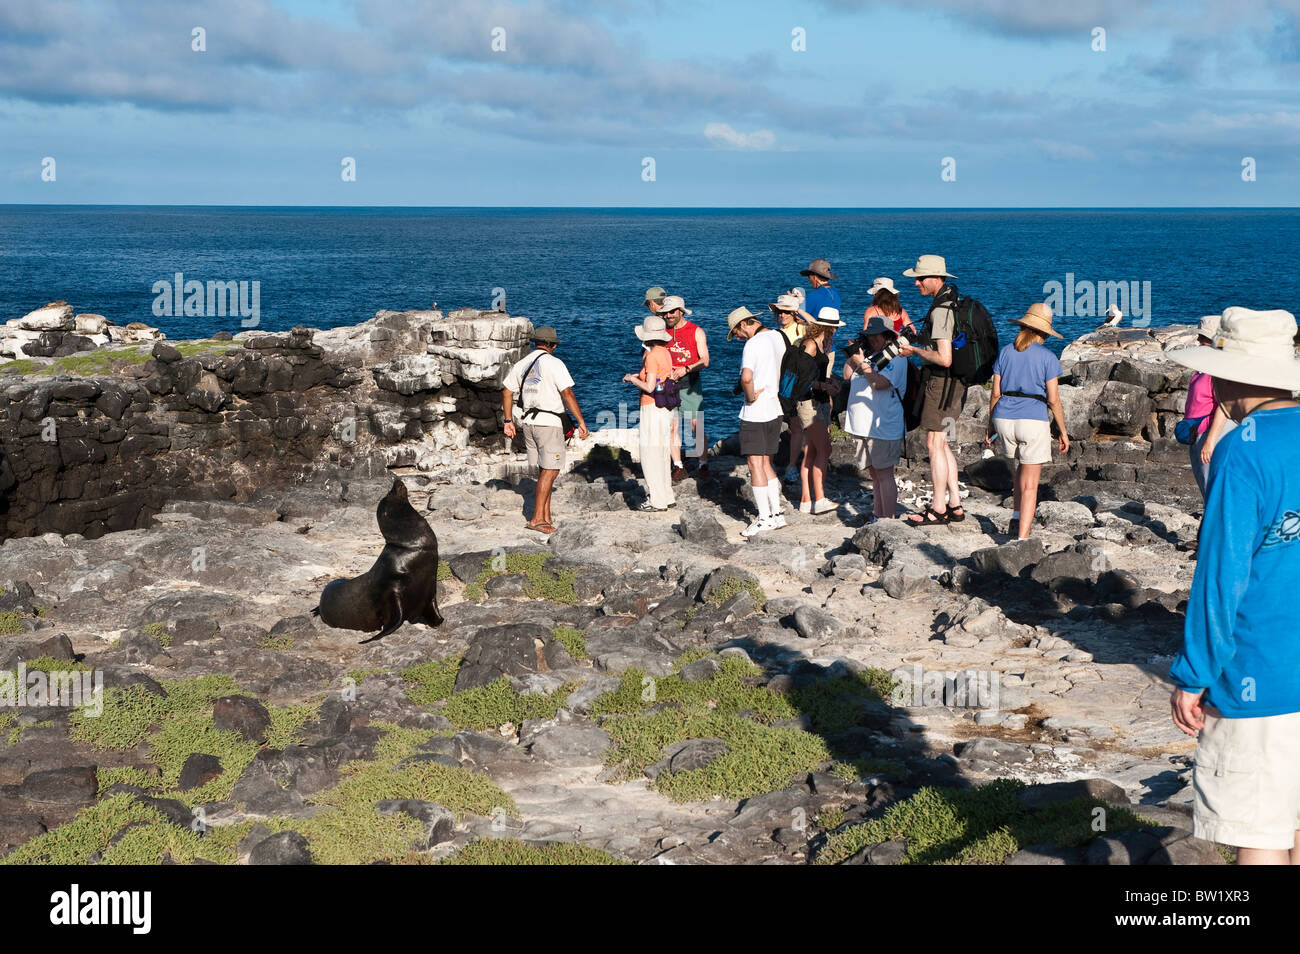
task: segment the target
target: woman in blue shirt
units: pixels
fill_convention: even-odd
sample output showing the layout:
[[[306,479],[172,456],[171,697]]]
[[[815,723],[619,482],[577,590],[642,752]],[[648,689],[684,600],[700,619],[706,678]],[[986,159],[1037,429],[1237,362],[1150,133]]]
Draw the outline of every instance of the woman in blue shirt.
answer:
[[[1059,452],[1068,454],[1070,443],[1066,431],[1057,382],[1062,370],[1059,360],[1044,344],[1048,336],[1061,337],[1052,327],[1052,313],[1046,304],[1035,302],[1018,322],[1022,328],[1014,342],[1001,350],[993,368],[992,391],[986,444],[997,434],[1001,455],[1018,462],[1014,490],[1014,510],[1009,533],[1020,539],[1028,538],[1032,526],[1042,465],[1051,461],[1051,438],[1049,409],[1059,428]]]

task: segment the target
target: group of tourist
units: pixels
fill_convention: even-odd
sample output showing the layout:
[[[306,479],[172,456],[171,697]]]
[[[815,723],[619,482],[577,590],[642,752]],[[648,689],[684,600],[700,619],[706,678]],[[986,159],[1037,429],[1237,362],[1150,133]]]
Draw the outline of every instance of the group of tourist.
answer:
[[[1198,738],[1193,778],[1195,836],[1237,847],[1239,864],[1300,864],[1300,641],[1292,636],[1289,598],[1300,575],[1300,375],[1297,322],[1289,312],[1231,308],[1201,321],[1197,346],[1168,352],[1166,357],[1193,369],[1179,440],[1185,440],[1205,505],[1182,648],[1170,669],[1172,718],[1177,728]],[[925,430],[934,494],[930,507],[909,519],[920,527],[964,520],[948,430],[963,408],[966,386],[951,372],[959,297],[943,258],[924,254],[906,274],[932,302],[918,334],[888,279],[877,279],[861,336],[848,350],[841,376],[848,389],[843,425],[855,440],[858,465],[874,482],[873,520],[896,516],[894,473],[907,429],[903,411],[910,357],[922,362],[920,426]],[[834,375],[833,335],[842,323],[829,262],[818,258],[803,272],[814,288],[783,293],[770,307],[776,327],[743,306],[728,315],[728,338],[743,340],[739,445],[748,467],[757,519],[741,532],[748,537],[784,526],[781,484],[772,463],[785,422],[801,489],[801,509],[814,514],[836,509],[824,494],[832,401],[840,385]],[[646,292],[647,314],[635,331],[644,346],[641,370],[623,379],[641,390],[640,447],[648,498],[642,509],[659,511],[675,505],[672,483],[685,477],[680,436],[689,426],[700,461],[696,474],[707,480],[699,372],[710,364],[707,339],[680,298],[654,287]],[[1051,460],[1054,424],[1060,454],[1071,448],[1058,387],[1062,366],[1044,342],[1057,334],[1048,305],[1036,302],[1017,321],[1021,329],[993,363],[987,440],[1017,464],[1010,536],[1023,539],[1031,530],[1042,465]],[[563,465],[565,409],[579,437],[587,433],[568,372],[554,353],[559,338],[551,327],[534,330],[535,350],[508,371],[503,392],[506,436],[515,437],[514,394],[530,462],[541,471],[530,529],[551,533],[550,491]]]

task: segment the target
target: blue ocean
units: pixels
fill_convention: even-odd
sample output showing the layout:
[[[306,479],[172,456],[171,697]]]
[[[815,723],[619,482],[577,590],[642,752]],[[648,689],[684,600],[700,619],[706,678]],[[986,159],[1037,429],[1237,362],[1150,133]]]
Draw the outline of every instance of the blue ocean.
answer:
[[[979,298],[1006,328],[1033,302],[1052,299],[1065,342],[1100,325],[1106,301],[1122,296],[1125,323],[1182,324],[1232,305],[1297,310],[1300,279],[1293,269],[1300,250],[1300,210],[910,210],[328,208],[0,206],[0,320],[12,319],[57,298],[121,324],[143,320],[177,340],[245,330],[239,317],[155,316],[155,282],[175,280],[259,282],[260,328],[276,331],[298,325],[325,328],[364,321],[381,309],[492,307],[503,296],[505,310],[557,328],[587,419],[637,398],[620,377],[639,368],[640,345],[632,330],[643,314],[642,292],[656,283],[683,297],[709,336],[712,362],[704,377],[711,440],[733,430],[741,343],[726,341],[726,314],[740,304],[759,312],[781,292],[807,281],[798,274],[815,257],[830,260],[843,301],[841,342],[860,327],[867,289],[878,275],[892,277],[910,314],[919,321],[927,305],[902,273],[922,253],[943,254],[962,294]]]

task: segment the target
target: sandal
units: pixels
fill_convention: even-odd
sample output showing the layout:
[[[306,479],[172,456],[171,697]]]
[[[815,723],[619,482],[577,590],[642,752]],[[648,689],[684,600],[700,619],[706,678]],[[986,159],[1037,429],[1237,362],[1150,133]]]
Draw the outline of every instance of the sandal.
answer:
[[[962,522],[966,517],[964,507],[960,505],[956,507],[949,507],[947,511],[949,518],[949,522],[955,523]]]
[[[944,525],[950,522],[948,514],[936,511],[930,507],[920,514],[920,519],[916,520],[906,518],[904,522],[908,525],[915,527]]]
[[[545,535],[549,535],[557,531],[553,524],[545,523],[538,524],[528,523],[525,528],[531,530],[541,533]]]

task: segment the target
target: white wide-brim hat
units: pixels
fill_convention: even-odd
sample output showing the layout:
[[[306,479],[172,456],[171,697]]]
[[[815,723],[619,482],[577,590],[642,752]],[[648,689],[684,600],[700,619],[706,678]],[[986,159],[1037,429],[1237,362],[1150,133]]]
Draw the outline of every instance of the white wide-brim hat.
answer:
[[[919,257],[916,264],[913,268],[904,270],[903,275],[910,278],[939,277],[950,278],[957,277],[947,272],[945,259],[941,255],[925,254]]]
[[[827,327],[843,327],[846,323],[839,319],[839,310],[828,306],[820,309],[817,315],[813,317],[813,323],[820,326]]]
[[[897,295],[898,292],[891,278],[887,277],[879,277],[874,280],[872,285],[867,292],[868,296],[873,296],[878,292],[882,290],[886,290]]]
[[[648,315],[643,319],[642,324],[634,329],[637,337],[644,342],[668,342],[673,339],[666,329],[666,324],[663,318],[653,315]]]
[[[1295,316],[1284,310],[1257,311],[1241,307],[1230,307],[1224,311],[1212,347],[1197,346],[1168,351],[1165,356],[1179,364],[1229,381],[1293,392],[1300,391],[1300,359],[1296,358],[1295,341],[1297,326]]]

